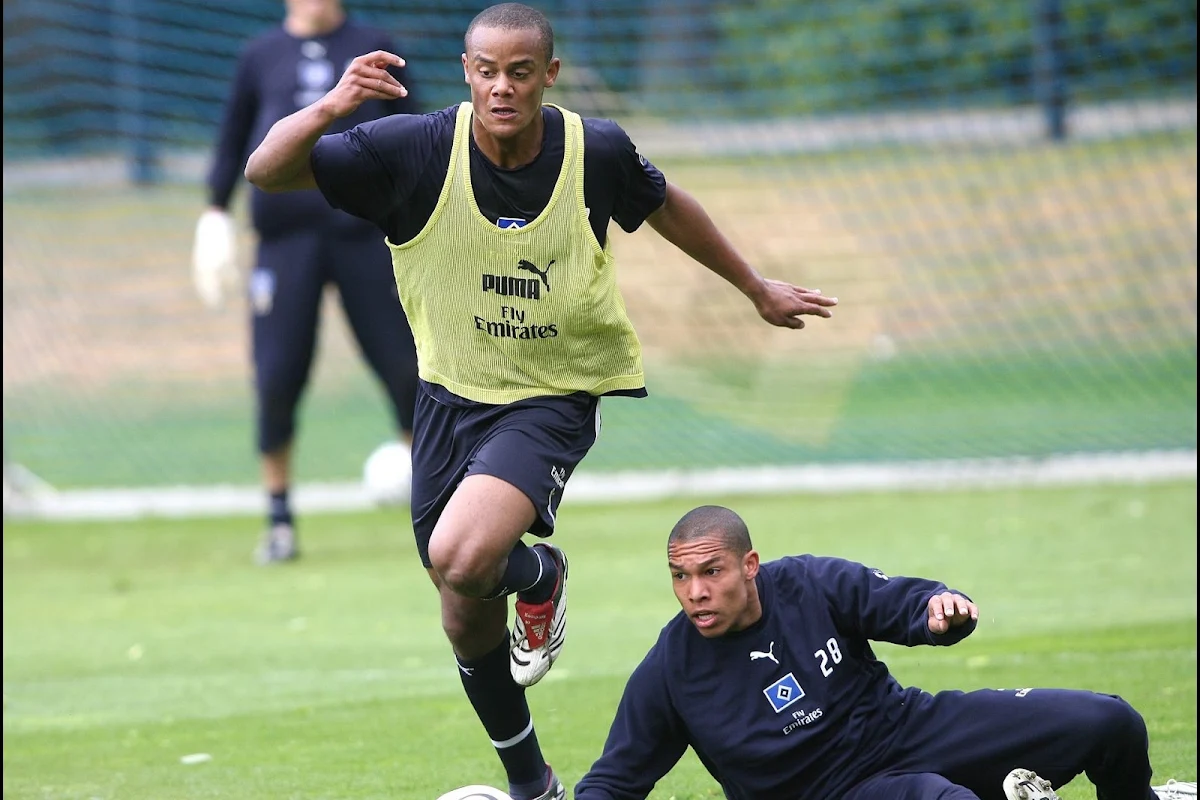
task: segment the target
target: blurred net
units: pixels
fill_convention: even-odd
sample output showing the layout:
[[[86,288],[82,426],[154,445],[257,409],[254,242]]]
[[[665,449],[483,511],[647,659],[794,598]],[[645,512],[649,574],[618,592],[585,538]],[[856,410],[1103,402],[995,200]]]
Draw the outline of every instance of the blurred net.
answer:
[[[555,24],[564,73],[546,98],[587,115],[614,117],[670,179],[695,194],[748,259],[767,275],[822,289],[842,300],[834,318],[797,333],[769,328],[739,294],[648,231],[612,234],[626,301],[644,344],[652,400],[604,402],[605,432],[584,466],[594,471],[907,460],[1195,448],[1196,438],[1196,6],[1175,0],[1045,0],[964,5],[943,0],[856,0],[840,3],[611,0],[599,8],[577,0],[541,3]],[[246,312],[241,305],[208,314],[193,294],[187,267],[193,226],[205,200],[200,181],[237,53],[248,37],[280,21],[283,4],[272,0],[15,0],[4,5],[4,428],[6,456],[56,486],[128,486],[255,481]],[[333,301],[327,303],[322,347],[301,422],[297,471],[302,480],[352,478],[389,427],[381,395],[359,361]],[[408,8],[373,0],[345,3],[352,14],[393,31],[427,109],[466,99],[458,58],[462,32],[481,4],[427,2]]]

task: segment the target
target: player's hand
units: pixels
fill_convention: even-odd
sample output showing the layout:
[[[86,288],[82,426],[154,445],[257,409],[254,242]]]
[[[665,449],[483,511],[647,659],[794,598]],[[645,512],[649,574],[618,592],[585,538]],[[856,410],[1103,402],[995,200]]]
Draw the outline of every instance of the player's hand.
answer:
[[[824,296],[820,290],[803,288],[781,281],[766,279],[753,299],[756,308],[761,317],[772,325],[800,330],[806,326],[801,315],[810,315],[828,318],[832,316],[831,308],[839,303],[837,298]]]
[[[226,295],[236,291],[240,280],[236,257],[236,229],[231,216],[222,209],[213,207],[202,214],[196,225],[192,256],[192,269],[195,286],[202,301],[210,308],[220,308]]]
[[[404,59],[390,52],[380,50],[354,58],[350,63],[337,84],[319,101],[327,113],[336,118],[344,117],[352,113],[369,100],[393,100],[407,96],[408,90],[388,71],[388,67],[403,67],[406,63]]]
[[[952,628],[962,626],[970,620],[978,620],[978,610],[975,604],[960,594],[949,592],[944,592],[930,598],[927,605],[928,623],[929,630],[935,634],[944,634]]]

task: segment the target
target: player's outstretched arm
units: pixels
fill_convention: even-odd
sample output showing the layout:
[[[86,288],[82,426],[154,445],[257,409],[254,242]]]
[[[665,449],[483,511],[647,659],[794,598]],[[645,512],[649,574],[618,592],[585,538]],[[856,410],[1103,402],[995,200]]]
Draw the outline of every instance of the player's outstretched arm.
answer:
[[[656,644],[634,671],[627,682],[601,756],[574,787],[575,800],[645,800],[659,781],[670,772],[687,750],[690,742],[685,726],[672,706],[665,678],[669,667],[663,650]]]
[[[407,95],[407,89],[387,70],[389,66],[403,67],[405,60],[389,52],[380,50],[355,58],[350,64],[336,86],[314,103],[275,123],[262,142],[249,157],[245,171],[247,180],[264,191],[278,192],[317,187],[309,160],[314,145],[334,121],[352,113],[368,100],[393,100]]]
[[[718,229],[698,201],[684,190],[668,182],[665,202],[646,219],[658,233],[688,255],[735,286],[753,302],[759,314],[768,322],[776,326],[799,329],[805,327],[801,315],[832,317],[831,307],[837,305],[837,298],[824,296],[819,290],[811,290],[780,281],[765,278],[741,257],[731,243]]]

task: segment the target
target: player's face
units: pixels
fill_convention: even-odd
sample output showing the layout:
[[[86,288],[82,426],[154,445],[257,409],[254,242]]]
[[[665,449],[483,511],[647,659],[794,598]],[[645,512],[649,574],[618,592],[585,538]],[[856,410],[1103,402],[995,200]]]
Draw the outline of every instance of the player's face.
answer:
[[[671,544],[667,553],[674,591],[682,608],[698,631],[708,639],[747,627],[757,621],[762,614],[754,581],[759,568],[759,555],[753,550],[740,557],[727,549],[718,538],[703,538],[688,542]]]
[[[286,0],[285,5],[288,14],[302,19],[320,21],[342,13],[342,0]]]
[[[498,139],[507,139],[517,136],[539,117],[544,90],[554,84],[559,70],[559,60],[555,58],[547,62],[544,44],[537,29],[507,29],[479,27],[472,32],[467,51],[462,57],[466,81],[470,85],[474,116],[489,134]]]

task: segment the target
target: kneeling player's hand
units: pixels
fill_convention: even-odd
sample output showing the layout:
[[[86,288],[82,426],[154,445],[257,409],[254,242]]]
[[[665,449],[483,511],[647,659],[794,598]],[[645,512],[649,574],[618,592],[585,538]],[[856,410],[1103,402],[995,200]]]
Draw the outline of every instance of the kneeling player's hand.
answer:
[[[221,306],[226,295],[235,292],[240,278],[236,258],[236,228],[230,215],[222,209],[210,208],[202,214],[196,226],[192,257],[193,278],[198,294],[207,307],[216,308]]]
[[[978,610],[975,604],[960,594],[949,592],[943,592],[930,598],[927,606],[928,620],[928,629],[935,634],[943,634],[951,629],[965,624],[970,620],[978,620]]]

